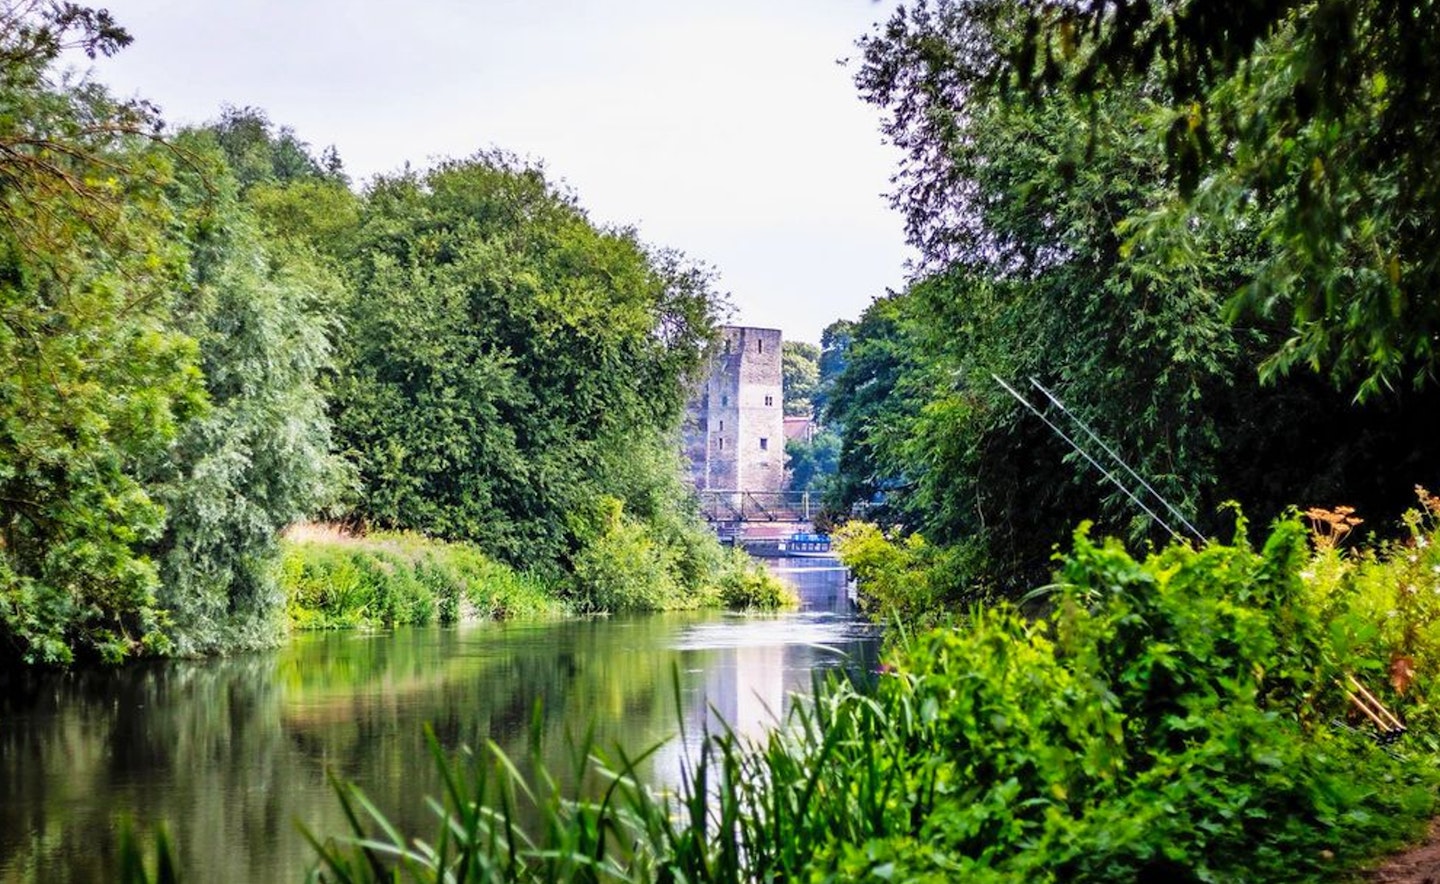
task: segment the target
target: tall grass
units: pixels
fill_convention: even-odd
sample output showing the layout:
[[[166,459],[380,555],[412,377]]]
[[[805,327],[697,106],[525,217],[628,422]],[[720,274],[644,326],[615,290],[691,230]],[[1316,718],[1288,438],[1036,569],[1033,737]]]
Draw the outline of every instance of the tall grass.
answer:
[[[281,564],[281,584],[291,625],[299,629],[314,629],[418,625],[478,619],[534,619],[563,616],[569,608],[539,579],[491,559],[472,545],[436,541],[413,533],[375,533],[359,537],[332,526],[304,525],[291,528],[284,537]]]
[[[334,525],[307,523],[289,528],[282,541],[281,580],[290,626],[297,629],[332,629],[454,623],[469,620],[544,619],[572,614],[713,607],[768,610],[797,606],[796,594],[741,550],[722,550],[711,538],[703,573],[678,576],[652,562],[659,548],[653,543],[625,545],[615,538],[635,540],[623,532],[588,550],[582,571],[565,579],[545,580],[496,561],[471,544],[437,541],[414,533],[380,532],[358,535]]]
[[[405,837],[354,784],[333,782],[351,829],[328,839],[306,831],[319,859],[314,878],[334,882],[410,881],[627,882],[697,881],[734,882],[786,877],[806,866],[802,845],[845,821],[824,819],[825,808],[812,800],[820,766],[807,773],[797,766],[796,746],[836,740],[844,730],[832,727],[834,713],[817,706],[798,709],[788,721],[794,733],[761,749],[728,731],[707,737],[685,762],[677,789],[667,793],[648,787],[637,770],[661,745],[631,755],[619,748],[604,752],[588,734],[568,742],[571,776],[554,777],[541,761],[538,743],[532,743],[531,767],[540,773],[529,783],[499,747],[488,743],[478,755],[464,749],[452,756],[444,751],[427,728],[433,761],[442,775],[444,794],[429,802],[436,815],[436,829],[426,838]],[[763,808],[756,803],[763,795],[779,801]],[[776,825],[759,824],[758,808]],[[844,690],[834,681],[826,692]],[[811,788],[794,788],[802,778]]]

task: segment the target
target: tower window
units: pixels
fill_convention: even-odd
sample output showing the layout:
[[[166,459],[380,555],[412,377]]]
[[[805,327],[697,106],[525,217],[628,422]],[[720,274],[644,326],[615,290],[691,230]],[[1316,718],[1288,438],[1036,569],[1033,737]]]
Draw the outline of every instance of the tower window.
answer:
[[[763,339],[759,339],[757,342],[757,352],[763,353]]]
[[[724,450],[724,441],[723,437],[718,439],[718,446],[719,450]]]
[[[759,446],[761,450],[768,450],[768,438],[762,437],[759,440]]]
[[[766,407],[773,406],[773,397],[768,395],[764,397],[764,403]]]
[[[724,428],[724,424],[723,420],[719,420],[719,431],[723,432]]]
[[[728,406],[728,395],[721,395],[721,407]]]

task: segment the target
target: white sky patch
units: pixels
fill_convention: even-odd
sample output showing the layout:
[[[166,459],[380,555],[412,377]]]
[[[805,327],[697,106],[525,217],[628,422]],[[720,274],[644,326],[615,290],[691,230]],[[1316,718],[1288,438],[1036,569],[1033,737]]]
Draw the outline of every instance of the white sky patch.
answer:
[[[882,198],[900,155],[880,141],[877,113],[862,103],[840,58],[855,56],[854,41],[890,13],[894,0],[753,0],[601,2],[597,0],[420,0],[407,4],[321,0],[223,2],[115,0],[107,5],[136,41],[113,59],[96,62],[96,75],[122,96],[139,95],[160,104],[169,123],[195,123],[214,118],[222,103],[257,106],[318,149],[334,143],[355,180],[494,146],[542,160],[553,176],[568,182],[597,222],[638,225],[642,238],[717,267],[744,324],[782,328],[786,338],[818,342],[821,328],[836,318],[855,318],[873,298],[903,284],[906,258],[901,221]]]

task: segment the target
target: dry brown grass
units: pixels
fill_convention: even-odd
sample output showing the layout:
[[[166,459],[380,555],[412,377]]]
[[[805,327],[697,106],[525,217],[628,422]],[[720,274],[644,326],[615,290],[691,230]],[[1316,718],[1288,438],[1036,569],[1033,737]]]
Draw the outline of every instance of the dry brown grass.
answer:
[[[380,532],[370,534],[361,529],[338,522],[302,522],[291,525],[281,534],[286,542],[379,550],[410,559],[414,559],[437,547],[447,546],[446,542],[429,540],[422,535],[409,532]]]
[[[358,545],[365,542],[364,536],[356,533],[350,528],[338,522],[301,522],[293,524],[284,530],[282,536],[286,541],[305,543],[318,543],[340,545]]]

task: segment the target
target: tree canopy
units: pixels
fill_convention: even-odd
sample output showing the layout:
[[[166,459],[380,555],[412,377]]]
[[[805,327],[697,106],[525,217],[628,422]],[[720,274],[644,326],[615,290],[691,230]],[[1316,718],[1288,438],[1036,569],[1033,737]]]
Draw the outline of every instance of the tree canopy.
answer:
[[[53,664],[163,652],[204,653],[274,642],[284,604],[276,583],[280,531],[316,514],[469,541],[569,587],[578,608],[662,607],[690,601],[741,571],[704,532],[680,485],[676,434],[687,385],[713,332],[718,306],[708,270],[671,251],[644,245],[633,229],[595,226],[572,194],[548,182],[541,168],[496,151],[378,179],[360,194],[351,190],[334,147],[320,153],[257,107],[228,107],[198,130],[167,131],[147,103],[114,101],[100,86],[53,73],[62,51],[113,54],[130,41],[108,13],[68,4],[10,4],[0,14],[0,229],[0,661]]]
[[[469,538],[513,561],[560,562],[575,543],[566,521],[601,493],[626,498],[626,489],[608,486],[602,476],[640,447],[668,444],[683,407],[684,382],[697,369],[714,321],[707,276],[669,255],[649,253],[629,229],[602,230],[590,222],[571,196],[549,185],[540,169],[493,152],[377,182],[368,193],[355,255],[349,264],[354,296],[343,312],[342,371],[335,404],[341,442],[360,468],[360,515],[376,524],[417,529],[443,537]]]
[[[819,364],[820,350],[818,346],[805,342],[785,340],[782,346],[782,387],[785,416],[810,415],[813,411],[812,399],[819,381]]]
[[[137,465],[162,455],[186,419],[204,410],[195,342],[166,323],[169,293],[184,273],[184,251],[164,235],[175,216],[164,191],[175,158],[149,141],[154,119],[143,104],[114,102],[98,85],[56,81],[50,67],[64,48],[79,48],[91,55],[111,54],[130,40],[104,11],[38,4],[6,7],[0,14],[0,101],[8,110],[0,118],[0,550],[0,657],[36,662],[66,662],[74,651],[113,660],[148,642],[151,649],[163,646],[155,567],[137,546],[159,535],[165,510],[137,477]]]
[[[1224,530],[1218,504],[1237,499],[1258,514],[1272,514],[1297,500],[1339,500],[1398,512],[1435,444],[1419,427],[1433,421],[1434,389],[1374,396],[1362,407],[1351,402],[1356,387],[1336,388],[1327,376],[1273,371],[1313,326],[1294,301],[1274,300],[1266,312],[1236,311],[1237,294],[1255,292],[1286,260],[1286,244],[1272,236],[1294,204],[1283,195],[1205,203],[1219,190],[1187,197],[1174,167],[1160,94],[1164,72],[1147,66],[1123,69],[1123,82],[1085,92],[1046,88],[1026,96],[995,72],[1023,51],[1033,6],[1008,0],[908,3],[866,40],[857,82],[863,96],[886,112],[885,133],[904,153],[893,197],[926,269],[909,291],[877,301],[856,326],[826,412],[843,430],[839,503],[881,506],[875,514],[940,541],[967,547],[980,582],[1008,581],[1017,588],[1044,577],[1050,547],[1079,519],[1099,517],[1110,531],[1144,534],[1152,530],[1131,504],[998,386],[992,375],[1018,382],[1033,376],[1053,390],[1174,502],[1211,531]],[[1072,74],[1089,56],[1074,53],[1055,62]]]
[[[996,76],[1037,98],[1066,92],[1093,103],[1145,76],[1155,111],[1149,126],[1163,136],[1169,170],[1181,197],[1165,210],[1175,224],[1225,223],[1236,206],[1259,205],[1267,215],[1253,230],[1271,251],[1241,291],[1236,306],[1294,323],[1294,333],[1280,341],[1266,367],[1271,373],[1306,364],[1369,396],[1398,382],[1431,383],[1440,357],[1440,238],[1434,220],[1440,201],[1440,12],[1432,0],[1193,0],[1164,4],[1111,0],[1099,3],[1059,2],[1030,7],[1022,39],[1000,56]]]

